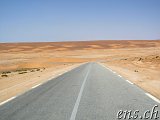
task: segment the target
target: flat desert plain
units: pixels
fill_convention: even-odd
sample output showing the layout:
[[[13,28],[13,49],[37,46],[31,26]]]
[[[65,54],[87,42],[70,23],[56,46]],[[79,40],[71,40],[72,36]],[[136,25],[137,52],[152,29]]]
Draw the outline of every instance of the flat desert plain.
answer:
[[[20,43],[0,43],[0,102],[4,101],[16,95],[19,95],[33,87],[61,74],[78,66],[83,63],[88,62],[98,62],[110,68],[115,71],[126,79],[131,81],[140,87],[154,96],[160,99],[160,40],[101,40],[97,41],[89,41],[67,42],[54,42]]]

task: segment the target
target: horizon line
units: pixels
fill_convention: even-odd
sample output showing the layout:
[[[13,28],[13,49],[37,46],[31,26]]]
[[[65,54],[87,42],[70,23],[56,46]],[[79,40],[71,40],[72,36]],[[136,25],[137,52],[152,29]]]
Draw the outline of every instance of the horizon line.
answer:
[[[160,40],[160,39],[123,39],[125,40],[121,39],[114,39],[116,40],[107,39],[109,40],[105,39],[103,40],[75,40],[71,41],[73,40],[59,41],[27,41],[29,42],[25,41],[18,41],[12,42],[14,41],[8,42],[0,42],[0,44],[3,43],[49,43],[54,42],[55,43],[64,42],[62,43],[69,42],[85,42],[98,41],[155,41]]]

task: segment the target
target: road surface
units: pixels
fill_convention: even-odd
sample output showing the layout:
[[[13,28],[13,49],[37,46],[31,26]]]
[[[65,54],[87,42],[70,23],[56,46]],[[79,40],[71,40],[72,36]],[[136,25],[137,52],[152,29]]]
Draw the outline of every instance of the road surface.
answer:
[[[80,66],[64,74],[33,89],[0,106],[0,120],[114,120],[118,119],[117,115],[120,110],[130,110],[132,111],[139,110],[139,115],[143,115],[144,112],[148,110],[152,110],[153,106],[158,105],[157,109],[160,113],[159,108],[159,103],[155,101],[145,94],[143,90],[131,83],[126,81],[125,79],[109,70],[99,64],[95,63],[88,63]],[[140,119],[139,117],[136,119]]]

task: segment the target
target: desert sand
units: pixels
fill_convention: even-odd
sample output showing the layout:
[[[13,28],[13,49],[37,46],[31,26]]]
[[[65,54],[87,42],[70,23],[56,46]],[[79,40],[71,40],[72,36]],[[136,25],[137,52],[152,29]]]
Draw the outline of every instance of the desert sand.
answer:
[[[125,78],[131,81],[141,88],[155,96],[160,99],[160,40],[105,40],[101,40],[99,41],[90,41],[68,42],[56,42],[22,43],[0,43],[0,102],[1,102],[13,96],[18,95],[28,90],[34,86],[38,84],[42,83],[48,80],[49,78],[54,77],[76,67],[81,64],[87,62],[100,62],[120,74]]]

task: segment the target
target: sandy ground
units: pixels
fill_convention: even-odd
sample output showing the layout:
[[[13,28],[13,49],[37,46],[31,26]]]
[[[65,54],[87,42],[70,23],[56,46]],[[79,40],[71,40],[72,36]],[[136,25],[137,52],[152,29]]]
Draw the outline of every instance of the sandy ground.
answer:
[[[34,70],[34,69],[27,70],[27,73],[19,72],[12,72],[8,77],[4,77],[0,79],[0,102],[2,102],[14,96],[20,95],[21,94],[29,90],[33,87],[37,85],[42,84],[47,81],[51,80],[51,79],[56,77],[80,65],[78,64],[68,64],[66,65],[59,65],[54,67],[43,69],[43,68],[39,71],[35,70],[34,72],[30,72]],[[19,73],[23,73],[24,74],[19,74]]]
[[[110,58],[103,62],[103,64],[115,71],[127,79],[131,81],[146,91],[160,99],[160,58],[160,48],[158,47],[156,48],[146,48],[126,49],[122,49],[113,53],[115,53],[115,55],[112,57],[115,58],[114,56],[116,56],[116,59],[113,59]],[[116,54],[117,53],[117,56]],[[120,53],[122,54],[119,54]]]
[[[100,41],[78,42],[56,42],[46,43],[0,43],[0,102],[5,100],[11,97],[19,94],[24,92],[34,86],[47,80],[51,77],[57,76],[57,75],[77,66],[82,63],[92,61],[97,62],[101,62],[108,67],[109,67],[117,72],[127,79],[133,82],[145,90],[160,99],[160,40],[132,41],[119,41]]]

